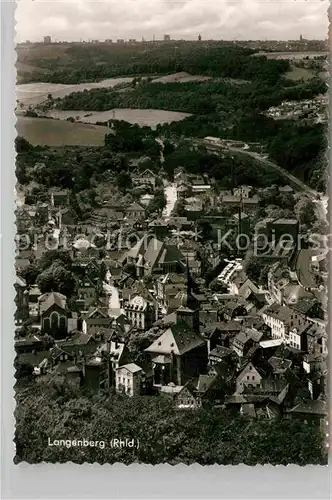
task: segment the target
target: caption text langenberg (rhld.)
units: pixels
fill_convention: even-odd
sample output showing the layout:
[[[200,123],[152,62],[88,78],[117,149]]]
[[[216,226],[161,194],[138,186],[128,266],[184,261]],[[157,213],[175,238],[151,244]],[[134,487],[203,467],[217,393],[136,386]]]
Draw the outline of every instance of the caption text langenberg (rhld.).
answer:
[[[76,447],[84,447],[82,448],[91,447],[105,449],[106,447],[117,448],[139,448],[139,440],[131,438],[114,438],[110,440],[92,440],[83,438],[79,439],[51,439],[49,436],[48,441],[48,446],[63,447],[69,448]]]

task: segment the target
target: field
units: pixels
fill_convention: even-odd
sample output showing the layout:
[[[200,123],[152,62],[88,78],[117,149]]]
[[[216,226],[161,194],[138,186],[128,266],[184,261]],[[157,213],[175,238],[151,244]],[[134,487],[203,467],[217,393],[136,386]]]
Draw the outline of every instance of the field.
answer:
[[[308,80],[312,78],[316,75],[315,71],[310,69],[297,67],[293,65],[291,71],[285,73],[285,78],[295,81],[302,79],[304,80]]]
[[[68,110],[64,111],[58,110],[48,112],[49,116],[63,120],[72,117],[76,120],[81,122],[94,124],[98,122],[105,122],[112,119],[119,120],[123,120],[133,124],[138,124],[142,126],[148,126],[153,127],[159,124],[168,123],[181,120],[192,115],[185,113],[154,109],[115,109],[101,112],[96,111]]]
[[[99,146],[103,145],[105,135],[110,132],[107,127],[78,123],[71,123],[66,121],[43,118],[31,118],[18,116],[16,126],[18,135],[23,137],[33,145],[50,146],[56,147],[67,146],[78,146],[82,145],[89,146]]]
[[[131,76],[126,78],[112,78],[103,80],[97,83],[91,83],[72,85],[39,82],[16,85],[16,95],[17,99],[23,106],[36,105],[40,104],[46,101],[49,93],[54,98],[62,98],[74,92],[81,92],[85,90],[90,90],[96,88],[111,88],[117,86],[115,85],[130,83],[132,80]]]
[[[185,72],[178,72],[180,73],[176,73],[156,78],[156,79],[152,80],[153,83],[184,83],[188,82],[201,81],[201,82],[206,81],[210,79],[210,77],[197,75],[191,75]]]

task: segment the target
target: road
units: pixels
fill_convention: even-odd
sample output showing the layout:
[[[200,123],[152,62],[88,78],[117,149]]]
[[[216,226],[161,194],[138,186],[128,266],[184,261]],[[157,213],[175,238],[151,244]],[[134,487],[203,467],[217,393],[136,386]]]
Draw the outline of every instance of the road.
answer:
[[[103,286],[104,290],[109,296],[109,303],[108,305],[109,311],[116,311],[121,310],[118,289],[112,285],[105,283],[104,282]]]
[[[327,216],[327,196],[322,196],[322,194],[314,190],[308,186],[299,179],[277,164],[257,153],[243,148],[227,147],[216,144],[212,144],[203,139],[192,139],[193,143],[199,145],[203,145],[213,151],[241,153],[250,156],[258,162],[278,172],[300,190],[304,191],[307,195],[316,205],[316,213],[319,220],[326,220]]]
[[[317,284],[311,271],[311,260],[313,253],[311,249],[301,249],[298,255],[296,262],[296,273],[299,280],[301,284],[304,288],[315,289],[317,288]]]
[[[163,216],[167,221],[170,217],[170,215],[172,211],[177,200],[177,192],[176,185],[174,184],[168,184],[164,189],[164,191],[166,199],[166,206],[163,212]]]

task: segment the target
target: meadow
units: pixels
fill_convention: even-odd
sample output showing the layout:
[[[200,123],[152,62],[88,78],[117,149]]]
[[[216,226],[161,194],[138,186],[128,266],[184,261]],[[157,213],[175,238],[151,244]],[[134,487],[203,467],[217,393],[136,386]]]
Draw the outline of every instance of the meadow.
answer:
[[[25,117],[19,116],[16,124],[17,134],[23,137],[34,146],[49,146],[53,147],[72,146],[102,146],[104,143],[104,136],[110,132],[109,128],[90,124],[76,123],[72,123],[67,121],[42,118]]]

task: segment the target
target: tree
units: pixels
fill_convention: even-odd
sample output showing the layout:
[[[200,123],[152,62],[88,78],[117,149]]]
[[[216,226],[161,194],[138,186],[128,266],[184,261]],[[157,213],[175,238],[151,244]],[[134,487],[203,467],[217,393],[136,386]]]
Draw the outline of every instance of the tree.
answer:
[[[79,220],[82,220],[83,214],[82,210],[78,201],[77,196],[72,190],[69,195],[69,205]]]
[[[251,256],[248,260],[245,265],[245,271],[248,277],[255,283],[259,284],[264,283],[267,276],[268,266],[264,263],[264,259],[262,259],[256,256]]]
[[[55,261],[50,268],[45,270],[41,273],[39,275],[37,279],[37,284],[39,288],[42,293],[52,292],[59,292],[69,297],[74,293],[76,286],[76,281],[74,276],[72,272],[67,269],[62,265],[61,261]]]
[[[305,225],[310,229],[316,221],[315,206],[313,202],[307,197],[302,197],[298,202],[295,207],[295,211],[301,225]]]
[[[164,192],[165,191],[161,188],[155,190],[154,197],[149,204],[147,212],[149,214],[162,212],[161,211],[165,208],[166,204],[166,198]]]
[[[196,462],[202,465],[218,464],[223,465],[244,463],[248,465],[263,463],[287,465],[291,463],[300,465],[315,464],[327,465],[327,455],[321,426],[288,419],[261,419],[252,421],[221,408],[200,408],[196,410],[177,411],[169,399],[161,396],[140,396],[128,397],[123,395],[95,394],[88,393],[86,389],[74,389],[64,383],[44,381],[30,383],[28,387],[16,393],[16,427],[15,432],[16,462],[26,461],[31,463],[69,461],[80,463],[86,462],[111,463],[120,462],[128,465],[135,462],[152,464],[165,463],[175,464],[184,463],[188,465]],[[93,440],[107,443],[116,435],[124,435],[139,442],[139,447],[69,447],[45,446],[46,441],[60,438],[72,439],[78,436],[93,436]]]
[[[209,288],[210,290],[216,292],[224,294],[224,293],[228,293],[228,289],[227,285],[218,280],[218,278],[216,278],[210,283]]]
[[[22,270],[21,274],[22,278],[26,281],[28,287],[34,284],[40,272],[40,271],[39,267],[37,263],[31,263],[23,270]]]
[[[185,216],[185,200],[179,198],[176,202],[173,209],[172,213],[172,217],[181,217]]]
[[[117,185],[120,190],[121,191],[125,191],[131,188],[132,184],[132,182],[130,174],[127,172],[123,171],[118,174],[116,179]]]
[[[34,148],[31,143],[30,143],[24,138],[20,136],[17,136],[15,139],[15,149],[17,153],[25,153],[34,150]]]
[[[212,231],[212,227],[210,223],[207,221],[203,219],[199,219],[197,222],[197,228],[199,236],[203,239],[201,240],[208,240],[211,236]]]
[[[60,261],[61,265],[67,269],[71,269],[72,261],[71,256],[69,252],[65,250],[49,250],[44,252],[41,257],[38,263],[39,269],[42,271],[52,266],[55,261]]]

